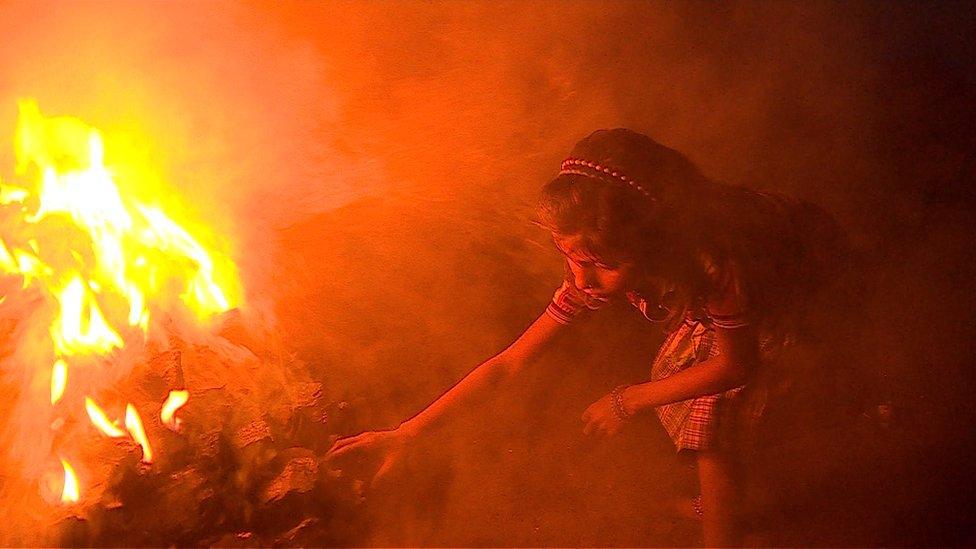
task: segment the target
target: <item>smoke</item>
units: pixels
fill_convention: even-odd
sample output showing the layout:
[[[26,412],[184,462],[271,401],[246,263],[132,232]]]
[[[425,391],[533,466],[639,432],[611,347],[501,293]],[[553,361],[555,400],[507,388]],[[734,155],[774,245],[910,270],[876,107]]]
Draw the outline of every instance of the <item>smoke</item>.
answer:
[[[182,198],[191,217],[214,228],[217,233],[226,235],[245,273],[254,277],[247,286],[260,289],[268,270],[269,244],[273,231],[307,214],[335,207],[358,195],[375,190],[381,184],[368,158],[341,151],[342,133],[335,130],[340,114],[328,60],[306,43],[293,41],[272,26],[263,25],[261,12],[223,4],[196,5],[188,3],[166,6],[126,2],[84,3],[18,3],[5,5],[0,16],[7,29],[0,61],[4,77],[0,85],[0,123],[9,130],[2,134],[3,160],[9,160],[18,97],[34,97],[46,114],[76,116],[105,132],[109,145],[140,154],[163,182],[157,192],[175,192]],[[254,291],[252,301],[260,299],[262,291]]]
[[[935,448],[939,465],[951,471],[972,443],[960,440],[951,418],[968,403],[972,256],[972,11],[963,4],[788,3],[656,4],[629,2],[271,3],[99,3],[13,3],[0,6],[4,32],[0,64],[0,165],[7,167],[18,96],[36,97],[43,111],[78,116],[145,153],[198,217],[232,239],[251,302],[273,308],[299,356],[317,366],[331,396],[350,405],[331,427],[342,433],[396,425],[512,339],[541,311],[559,279],[560,264],[531,220],[535,195],[576,140],[597,128],[626,125],[687,154],[713,179],[794,194],[826,206],[849,231],[870,274],[863,321],[871,326],[871,390],[902,414],[901,427]],[[357,542],[404,544],[568,545],[693,543],[687,528],[668,526],[658,508],[663,499],[693,488],[650,417],[615,443],[591,447],[579,440],[578,413],[618,382],[640,382],[657,336],[620,310],[584,342],[540,365],[540,373],[418,448],[416,479],[398,489],[401,501],[374,504],[373,529]],[[941,533],[940,525],[873,533],[897,514],[923,513],[955,494],[947,486],[972,479],[962,473],[911,485],[929,499],[900,501],[867,526],[846,524],[836,543],[902,543]],[[890,470],[918,474],[917,448],[898,445]],[[815,440],[823,446],[838,444],[835,431]],[[855,351],[840,349],[836,361],[849,362]],[[812,543],[808,538],[786,538],[785,544]]]

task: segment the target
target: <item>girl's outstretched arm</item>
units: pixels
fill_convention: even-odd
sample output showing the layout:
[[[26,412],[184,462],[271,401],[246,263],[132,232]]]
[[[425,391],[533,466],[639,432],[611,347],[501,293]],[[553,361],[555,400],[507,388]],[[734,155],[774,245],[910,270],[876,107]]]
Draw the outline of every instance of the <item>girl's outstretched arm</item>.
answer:
[[[476,367],[456,384],[415,416],[401,424],[399,428],[415,435],[424,432],[448,419],[452,411],[466,409],[469,405],[481,400],[488,394],[521,371],[525,365],[540,355],[559,332],[566,326],[557,322],[548,314],[544,313],[537,318],[508,348]]]
[[[329,460],[345,461],[355,456],[366,458],[378,464],[373,483],[394,465],[407,441],[449,421],[456,412],[467,409],[487,396],[521,371],[525,365],[541,354],[553,340],[566,326],[556,321],[548,313],[543,313],[506,349],[473,369],[456,384],[416,415],[395,429],[383,431],[370,431],[351,437],[339,439],[327,453]]]

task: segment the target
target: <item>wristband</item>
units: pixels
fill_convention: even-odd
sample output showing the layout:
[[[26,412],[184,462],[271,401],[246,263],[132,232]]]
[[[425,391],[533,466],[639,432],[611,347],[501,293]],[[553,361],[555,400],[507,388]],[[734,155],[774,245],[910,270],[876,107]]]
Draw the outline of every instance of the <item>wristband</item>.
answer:
[[[623,421],[632,416],[633,414],[626,409],[623,402],[623,393],[627,387],[626,385],[620,385],[612,390],[610,394],[611,398],[611,405],[614,416],[620,421]]]

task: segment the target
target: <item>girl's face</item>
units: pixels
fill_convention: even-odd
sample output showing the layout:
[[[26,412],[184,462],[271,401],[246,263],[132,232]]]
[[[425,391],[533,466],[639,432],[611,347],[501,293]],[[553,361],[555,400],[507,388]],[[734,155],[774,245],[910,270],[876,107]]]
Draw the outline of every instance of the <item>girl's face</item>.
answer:
[[[606,301],[612,298],[621,296],[629,290],[633,289],[636,277],[637,270],[634,263],[630,261],[612,260],[599,258],[589,253],[583,245],[581,235],[564,235],[553,233],[553,239],[556,246],[566,258],[574,279],[576,287],[592,298],[599,301]]]

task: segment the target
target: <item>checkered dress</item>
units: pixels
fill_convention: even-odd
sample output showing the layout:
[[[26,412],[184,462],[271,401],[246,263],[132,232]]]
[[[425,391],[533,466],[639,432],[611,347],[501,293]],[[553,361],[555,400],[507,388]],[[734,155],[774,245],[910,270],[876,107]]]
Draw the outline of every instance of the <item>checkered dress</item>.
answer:
[[[718,427],[722,419],[731,416],[731,404],[744,387],[738,387],[722,393],[695,398],[658,407],[656,413],[678,451],[710,449],[719,443]],[[718,355],[714,326],[733,327],[742,325],[744,318],[727,315],[714,319],[707,314],[704,320],[696,320],[687,315],[665,340],[652,364],[651,379],[655,381],[670,376],[695,364]],[[589,316],[597,307],[598,303],[588,303],[569,281],[565,281],[557,291],[547,309],[547,313],[557,321],[566,324]],[[630,302],[649,318],[647,301],[631,298]]]
[[[700,397],[657,407],[656,413],[678,451],[707,449],[715,445],[718,438],[718,428],[735,396],[742,391],[742,386],[721,393]],[[660,380],[700,362],[718,355],[714,329],[700,322],[687,317],[666,339],[652,364],[651,375],[652,381]]]

